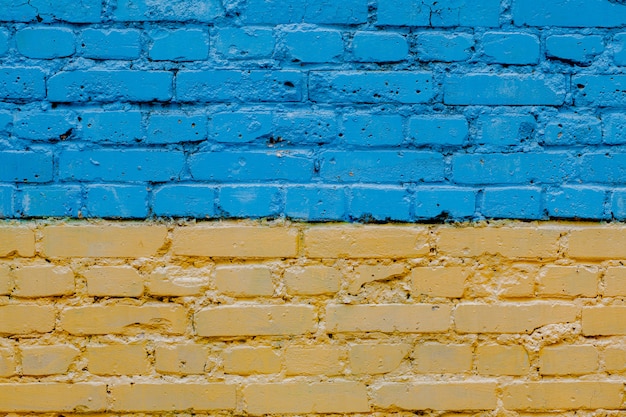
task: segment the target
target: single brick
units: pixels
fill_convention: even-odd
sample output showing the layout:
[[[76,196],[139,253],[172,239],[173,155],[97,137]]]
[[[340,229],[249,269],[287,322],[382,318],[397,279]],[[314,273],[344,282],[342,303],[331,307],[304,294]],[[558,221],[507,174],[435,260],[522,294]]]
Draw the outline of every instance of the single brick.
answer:
[[[106,181],[151,181],[158,182],[176,180],[183,169],[185,157],[182,151],[168,151],[148,149],[136,149],[120,151],[116,149],[105,149],[101,150],[69,150],[61,152],[59,159],[59,175],[62,180],[85,181],[101,180]]]
[[[149,33],[151,44],[148,53],[150,59],[156,61],[197,61],[207,59],[209,51],[209,37],[207,31],[196,29],[180,29],[178,30],[156,30]]]
[[[253,186],[244,185],[240,186],[229,186],[221,187],[219,191],[219,202],[218,206],[224,216],[229,217],[242,218],[249,217],[253,218],[264,217],[276,217],[282,212],[282,191],[280,187],[272,186]]]
[[[207,345],[191,344],[179,344],[175,345],[160,345],[155,348],[155,368],[157,372],[167,374],[183,375],[198,374],[203,374],[209,370],[208,349]]]
[[[603,296],[622,296],[626,295],[626,268],[616,266],[612,266],[607,268],[605,273],[603,277],[604,287]]]
[[[175,266],[167,266],[156,269],[149,277],[147,284],[147,292],[152,295],[159,296],[187,296],[200,295],[208,285],[208,274],[202,269],[186,269]]]
[[[378,146],[398,146],[404,141],[403,128],[402,130],[403,118],[399,115],[374,114],[364,113],[350,113],[343,116],[342,128],[339,132],[344,144],[367,147]]]
[[[212,114],[209,126],[209,138],[215,141],[223,143],[263,143],[267,141],[278,140],[274,134],[273,117],[271,113],[267,112],[245,112],[235,111],[233,112]]]
[[[0,265],[0,295],[9,295],[14,286],[10,268],[9,265]]]
[[[14,270],[13,273],[15,287],[13,291],[13,295],[19,297],[29,297],[27,298],[54,296],[70,295],[74,293],[75,288],[74,273],[70,268],[61,266],[49,266],[23,266]]]
[[[87,196],[86,205],[87,212],[85,217],[125,218],[145,218],[148,214],[147,200],[148,198],[148,189],[146,186],[124,185],[119,185],[95,185],[86,187]]]
[[[249,71],[229,70],[216,70],[200,71],[182,70],[177,73],[176,80],[176,97],[179,102],[241,102],[245,103],[258,102],[300,102],[305,95],[306,81],[302,72],[298,71],[273,71],[253,70]]]
[[[394,26],[424,26],[445,27],[468,26],[499,26],[500,3],[496,0],[484,0],[478,1],[460,0],[442,3],[435,0],[422,0],[418,1],[404,0],[382,0],[378,1],[377,20],[377,25]]]
[[[55,327],[55,313],[53,307],[49,306],[21,303],[19,304],[12,304],[0,306],[0,334],[11,335],[19,334],[42,333],[47,333],[52,331]]]
[[[107,60],[114,59],[127,60],[139,58],[141,51],[141,35],[140,31],[133,29],[85,29],[80,33],[79,44],[79,50],[82,56],[86,58]]]
[[[354,34],[352,42],[352,49],[353,59],[357,62],[396,62],[404,60],[408,58],[409,48],[406,38],[400,34],[386,31],[359,31]]]
[[[314,171],[313,159],[309,155],[299,153],[285,154],[277,152],[257,151],[236,152],[230,151],[218,151],[216,152],[208,152],[196,153],[190,156],[188,161],[192,176],[196,180],[206,180],[218,182],[240,182],[277,181],[282,180],[300,182],[310,182]]]
[[[308,111],[300,111],[285,113],[275,113],[273,122],[272,135],[276,141],[285,142],[288,144],[320,144],[333,142],[336,138],[338,134],[338,130],[335,113],[318,110],[313,113]]]
[[[73,131],[76,127],[76,116],[72,113],[65,111],[57,111],[53,110],[45,112],[21,112],[16,114],[13,124],[13,134],[23,139],[49,141],[67,140],[71,136]]]
[[[343,188],[336,186],[325,187],[316,185],[314,186],[301,186],[287,187],[285,194],[285,216],[308,221],[331,220],[335,220],[344,218],[347,204],[346,201],[346,194]]]
[[[617,226],[611,227],[589,227],[571,230],[568,241],[567,255],[572,258],[596,260],[611,259],[622,259],[626,258],[626,239],[625,228]]]
[[[382,71],[312,71],[309,76],[309,99],[314,102],[331,103],[395,103],[408,104],[427,103],[434,97],[435,93],[431,72],[410,72],[404,71],[400,72]]]
[[[569,115],[564,115],[555,120],[549,122],[545,127],[544,142],[547,145],[564,146],[570,146],[582,144],[599,145],[602,141],[601,120],[597,117]]]
[[[153,199],[152,210],[155,215],[162,216],[205,218],[213,217],[215,214],[215,189],[204,185],[167,185],[157,188],[153,192]]]
[[[465,61],[472,56],[474,49],[474,39],[472,34],[439,32],[424,32],[417,35],[417,60],[424,62],[436,61],[449,62]]]
[[[381,257],[404,258],[409,258],[427,254],[429,250],[427,229],[422,227],[370,226],[345,226],[341,227],[331,226],[321,226],[304,229],[304,248],[306,256],[314,258],[377,258]]]
[[[533,264],[513,264],[511,267],[504,270],[501,275],[501,279],[499,283],[498,295],[503,298],[528,298],[535,297],[535,279],[538,273],[538,267]]]
[[[398,368],[410,350],[410,345],[406,344],[395,344],[377,343],[375,344],[356,344],[350,345],[349,356],[350,369],[352,373],[373,375],[376,374],[385,374],[393,371]]]
[[[621,179],[626,171],[626,154],[615,152],[590,152],[582,155],[580,162],[580,166],[585,168],[579,170],[579,180],[583,183],[597,183],[620,184]]]
[[[626,143],[626,115],[619,113],[608,113],[602,115],[603,133],[603,137],[602,142],[606,144],[618,145]]]
[[[571,62],[589,65],[595,57],[604,51],[604,45],[602,37],[597,35],[584,35],[569,34],[565,35],[553,35],[546,38],[546,55],[550,58],[554,58]]]
[[[224,373],[229,374],[246,375],[279,373],[281,368],[281,354],[275,349],[268,347],[257,346],[253,347],[247,346],[229,348],[222,353],[224,368]]]
[[[609,2],[601,0],[556,0],[539,4],[532,0],[521,0],[516,2],[512,10],[515,24],[519,26],[523,25],[534,26],[589,27],[614,27],[626,24],[626,12],[619,2]]]
[[[490,410],[495,408],[497,403],[496,390],[497,385],[492,382],[449,382],[401,383],[387,382],[376,387],[373,392],[372,399],[375,406],[383,408],[398,408],[406,410],[446,410],[450,411],[463,410]]]
[[[626,350],[621,347],[607,347],[603,352],[604,363],[604,367],[606,371],[613,372],[623,372],[626,368]]]
[[[375,305],[329,305],[326,309],[326,332],[331,333],[358,332],[377,332],[392,333],[396,332],[411,333],[434,333],[447,331],[450,326],[450,318],[451,310],[450,306],[444,305],[437,306],[426,304],[377,304]]]
[[[413,296],[426,295],[430,297],[441,297],[458,298],[462,297],[465,290],[465,285],[469,272],[464,267],[418,267],[411,270],[411,292]]]
[[[598,290],[598,284],[600,276],[599,270],[595,267],[591,266],[580,266],[547,266],[542,269],[538,277],[538,294],[541,296],[550,296],[574,298],[575,297],[596,297]]]
[[[364,187],[352,187],[349,210],[349,215],[354,219],[361,219],[385,221],[410,221],[410,209],[411,203],[407,189],[400,187],[386,187],[382,188]]]
[[[199,142],[207,139],[207,123],[206,116],[199,114],[188,115],[183,113],[167,112],[169,113],[150,113],[147,126],[146,144],[160,144],[190,142]]]
[[[454,321],[458,333],[531,333],[536,329],[546,325],[558,323],[570,323],[575,322],[581,308],[574,305],[541,302],[523,304],[503,303],[496,305],[469,303],[459,304],[456,308],[454,314]]]
[[[597,306],[595,307],[583,307],[582,312],[582,333],[586,336],[609,336],[626,335],[626,306]]]
[[[519,376],[527,375],[530,369],[530,364],[528,354],[522,346],[514,345],[510,346],[496,345],[484,345],[477,347],[476,352],[477,368],[479,373],[483,375],[491,375],[498,376],[502,375]]]
[[[98,375],[144,375],[150,373],[150,365],[146,349],[146,344],[121,344],[99,345],[88,345],[86,350],[87,368],[90,373]]]
[[[413,144],[418,146],[429,145],[438,145],[447,146],[462,145],[467,139],[469,134],[468,123],[465,117],[461,116],[414,116],[409,119],[409,137]]]
[[[458,374],[467,372],[471,369],[472,363],[472,347],[469,345],[443,344],[437,343],[425,343],[417,345],[413,352],[413,356],[417,363],[414,367],[417,372],[422,373],[454,373]]]
[[[0,99],[7,100],[40,100],[46,97],[46,93],[45,74],[42,70],[37,68],[15,67],[8,67],[4,66],[0,71]]]
[[[460,184],[519,184],[526,185],[536,183],[564,183],[570,175],[573,162],[568,154],[561,152],[551,152],[541,153],[530,152],[526,153],[514,153],[504,154],[500,153],[478,154],[457,154],[452,157],[453,181]]]
[[[444,180],[444,160],[440,153],[425,151],[391,151],[387,150],[374,152],[368,151],[355,151],[340,150],[323,152],[320,156],[321,161],[320,174],[321,178],[326,181],[349,183],[359,182],[378,183],[390,183],[401,184],[405,183],[438,182]]]
[[[253,265],[247,266],[220,266],[216,267],[214,280],[216,288],[219,292],[232,296],[240,297],[271,296],[274,292],[270,268],[265,266],[260,265],[256,266]]]
[[[0,181],[9,182],[39,183],[52,181],[53,169],[53,157],[51,153],[23,151],[2,151],[0,154]]]
[[[196,21],[206,23],[210,23],[223,14],[223,12],[220,0],[208,0],[204,1],[200,4],[191,0],[174,0],[166,4],[147,0],[119,0],[113,12],[112,20],[116,21],[127,22],[161,21],[182,22]]]
[[[314,307],[307,305],[285,305],[263,306],[259,305],[253,306],[247,305],[243,306],[232,305],[226,306],[206,308],[196,312],[194,320],[196,335],[205,337],[222,336],[250,336],[273,335],[296,335],[314,332],[317,326]]]
[[[251,258],[295,257],[297,251],[297,230],[286,227],[225,226],[225,227],[204,226],[176,228],[173,237],[172,250],[175,255],[197,256]]]
[[[24,217],[46,217],[50,216],[63,217],[81,217],[82,197],[81,190],[79,186],[56,185],[43,185],[41,186],[34,186],[24,187],[20,193],[21,201],[22,213]]]
[[[82,102],[91,101],[114,102],[124,101],[137,102],[167,101],[172,98],[172,87],[173,73],[166,71],[110,70],[111,71],[94,70],[84,71],[78,70],[76,71],[61,71],[50,77],[47,83],[48,90],[47,99],[54,102]]]
[[[166,226],[152,225],[148,226],[136,225],[120,226],[110,225],[106,227],[85,225],[69,226],[58,225],[60,226],[48,226],[43,229],[43,252],[46,256],[55,257],[120,257],[129,258],[142,257],[154,255],[159,248],[164,244],[167,231]]]
[[[142,412],[161,412],[165,410],[173,412],[181,410],[200,411],[223,410],[234,410],[236,406],[236,386],[222,383],[166,383],[158,381],[153,383],[147,382],[128,384],[113,384],[108,386],[112,402],[109,409],[115,412]]]
[[[377,281],[386,281],[397,278],[400,278],[405,275],[405,265],[401,263],[393,263],[386,265],[381,264],[371,265],[361,265],[355,268],[354,267],[354,272],[349,274],[349,284],[347,289],[349,294],[358,294],[361,289],[365,284]]]
[[[35,253],[35,238],[34,231],[28,227],[10,226],[0,226],[0,257],[5,257],[15,254],[24,257],[32,257]]]
[[[75,51],[75,36],[72,30],[66,28],[44,27],[28,27],[18,31],[15,35],[15,41],[18,51],[23,55],[29,58],[44,59],[50,59],[66,57],[73,55]]]
[[[0,218],[9,218],[15,216],[15,212],[14,195],[16,192],[16,188],[12,186],[0,186]]]
[[[561,409],[573,410],[578,409],[612,409],[620,407],[622,399],[622,384],[617,382],[599,381],[567,381],[549,382],[515,382],[503,387],[503,399],[504,407],[509,410],[534,410],[541,411]]]
[[[65,374],[72,363],[80,353],[78,349],[71,345],[54,345],[50,346],[24,346],[20,348],[22,362],[22,375],[42,376],[46,375]]]
[[[301,382],[261,383],[253,383],[245,385],[243,389],[244,400],[247,405],[247,412],[253,415],[297,413],[297,414],[318,413],[357,413],[370,411],[365,384],[348,381],[310,382]]]
[[[621,107],[626,104],[626,75],[573,75],[571,80],[574,99],[574,105],[580,106]]]
[[[334,30],[297,30],[295,31],[288,31],[283,33],[285,47],[287,56],[292,62],[315,63],[337,62],[341,59],[344,52],[343,41],[340,31]]]
[[[473,216],[476,210],[476,200],[477,190],[468,188],[448,187],[418,187],[415,192],[415,216],[420,219],[430,219],[439,217],[443,219],[451,218],[456,219],[467,218]]]
[[[143,281],[137,270],[129,266],[94,266],[81,273],[86,278],[87,288],[87,294],[91,296],[140,297],[143,293]]]
[[[9,46],[9,32],[5,29],[0,29],[0,56],[4,56],[8,52]]]
[[[542,202],[542,189],[534,187],[507,187],[505,188],[486,188],[483,193],[483,199],[481,212],[485,217],[496,218],[502,218],[535,219],[543,217]]]
[[[530,227],[495,227],[473,228],[466,227],[462,228],[442,227],[437,232],[438,236],[437,247],[440,253],[455,256],[473,257],[485,254],[500,255],[511,258],[527,258],[531,259],[556,257],[558,252],[558,241],[560,237],[561,231],[557,229]]]
[[[536,120],[532,115],[526,114],[508,114],[495,116],[485,115],[478,116],[478,121],[480,128],[478,135],[474,139],[478,145],[497,146],[511,146],[522,145],[530,142],[533,138],[536,128]]]
[[[75,2],[69,1],[45,0],[32,0],[27,3],[17,3],[12,0],[0,0],[0,9],[4,12],[0,16],[0,20],[5,21],[30,22],[43,22],[48,23],[59,20],[74,23],[95,23],[100,21],[102,8],[102,0],[82,0],[78,8]]]
[[[343,361],[344,351],[340,347],[321,345],[311,347],[304,347],[292,346],[287,348],[285,354],[285,367],[287,375],[310,375],[314,376],[323,375],[337,375],[341,373],[343,366]]]
[[[341,271],[333,267],[329,267],[322,265],[309,265],[307,266],[295,266],[288,269],[284,272],[283,280],[288,294],[293,295],[332,295],[339,291],[341,283],[342,275]]]
[[[260,0],[249,0],[245,3],[244,16],[244,21],[249,24],[275,24],[298,23],[304,22],[308,23],[349,25],[366,23],[368,15],[368,4],[366,0],[348,0],[343,3],[339,4],[331,0],[320,0],[313,2],[303,2],[299,0],[286,0],[279,2]]]
[[[487,62],[494,63],[514,65],[521,65],[536,64],[539,59],[540,46],[539,39],[534,35],[523,33],[487,32],[482,37],[482,45],[483,53]]]
[[[539,373],[542,375],[584,375],[594,373],[598,368],[599,357],[596,348],[590,345],[564,345],[560,346],[551,346],[543,348],[539,355]]]
[[[14,353],[12,349],[0,349],[0,377],[9,377],[15,375],[16,371],[17,363]]]
[[[502,74],[469,74],[448,76],[444,82],[444,103],[451,105],[507,105],[511,106],[520,105],[560,105],[564,103],[567,90],[564,76],[560,75],[540,74]]]
[[[144,137],[141,112],[137,111],[84,111],[82,115],[81,137],[85,140],[99,143],[104,142],[132,144],[141,141]]]
[[[216,28],[214,43],[217,53],[230,60],[247,59],[260,59],[271,58],[274,50],[275,42],[273,30],[269,28],[249,27],[238,28],[232,27]]]
[[[548,214],[552,217],[559,218],[583,218],[598,219],[607,218],[604,208],[604,203],[606,199],[606,190],[601,188],[591,187],[561,187],[547,193],[546,204]]]
[[[186,310],[181,305],[153,304],[149,303],[139,306],[118,304],[114,305],[96,305],[77,307],[68,307],[61,312],[60,328],[73,335],[125,334],[134,334],[138,332],[144,332],[148,330],[157,331],[164,334],[183,334],[187,326]]]
[[[626,65],[626,33],[616,33],[613,39],[614,43],[613,56],[614,63],[619,66],[623,66]]]
[[[79,410],[86,413],[103,411],[107,410],[107,384],[93,383],[65,383],[47,382],[25,383],[6,383],[0,384],[0,412],[22,412],[29,413],[38,412],[42,413],[57,412],[72,412]]]

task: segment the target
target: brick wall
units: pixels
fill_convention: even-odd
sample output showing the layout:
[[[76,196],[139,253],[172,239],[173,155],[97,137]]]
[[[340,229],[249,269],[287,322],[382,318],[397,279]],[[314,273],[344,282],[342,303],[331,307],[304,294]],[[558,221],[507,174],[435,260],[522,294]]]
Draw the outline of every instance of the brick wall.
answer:
[[[32,1],[0,0],[0,216],[8,218],[67,217],[147,218],[152,217],[233,218],[287,217],[302,220],[387,221],[461,220],[491,218],[546,219],[550,218],[625,219],[623,173],[626,169],[624,121],[626,45],[626,5],[610,0],[556,0],[538,3],[531,0],[345,0],[236,0],[168,1],[126,0]]]
[[[538,412],[553,416],[576,411],[593,415],[621,415],[624,393],[626,314],[625,228],[621,226],[558,223],[511,223],[478,226],[265,224],[248,222],[183,224],[25,222],[0,229],[0,413],[127,413],[206,412],[212,415],[358,414],[395,415],[399,413],[513,415]]]

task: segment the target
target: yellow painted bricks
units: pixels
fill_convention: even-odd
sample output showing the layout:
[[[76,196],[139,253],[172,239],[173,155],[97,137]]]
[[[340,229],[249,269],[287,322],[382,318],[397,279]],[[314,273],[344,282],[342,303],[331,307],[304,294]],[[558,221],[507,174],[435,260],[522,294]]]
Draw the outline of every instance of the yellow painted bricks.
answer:
[[[8,222],[0,226],[0,413],[18,415],[84,413],[93,415],[195,413],[234,415],[346,414],[383,416],[417,412],[494,415],[561,415],[577,411],[619,413],[624,409],[626,362],[626,228],[622,225],[551,222],[450,225],[362,225],[273,222],[35,222]]]

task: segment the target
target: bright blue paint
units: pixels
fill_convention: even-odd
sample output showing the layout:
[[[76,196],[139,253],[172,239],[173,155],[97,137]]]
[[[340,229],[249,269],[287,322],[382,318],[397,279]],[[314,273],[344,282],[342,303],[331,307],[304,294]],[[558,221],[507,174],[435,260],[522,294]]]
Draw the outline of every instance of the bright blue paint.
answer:
[[[282,193],[280,188],[275,186],[255,186],[246,185],[244,186],[230,186],[222,187],[219,191],[219,208],[226,217],[244,218],[247,217],[269,217],[278,216],[282,210]]]
[[[604,203],[606,199],[606,190],[597,188],[585,187],[571,187],[567,186],[558,189],[552,190],[547,194],[547,200],[546,204],[548,213],[551,217],[560,218],[602,219],[606,218],[604,210]]]
[[[146,186],[122,185],[95,185],[87,187],[86,193],[86,209],[88,217],[129,218],[145,218],[148,213],[147,197],[148,193]]]
[[[127,218],[164,217],[214,218],[282,217],[313,221],[438,221],[512,218],[528,220],[549,218],[626,219],[626,31],[626,4],[611,0],[342,0],[168,0],[48,0],[0,1],[0,218],[63,216]]]
[[[488,188],[484,190],[481,208],[481,214],[489,218],[539,219],[543,217],[542,206],[542,189],[534,187],[512,187],[510,188]]]
[[[132,29],[118,30],[86,29],[80,34],[79,45],[78,49],[83,57],[97,59],[135,59],[139,58],[141,52],[140,31]]]
[[[155,190],[153,194],[153,211],[155,215],[169,217],[180,217],[209,218],[215,216],[215,189],[209,186],[203,185],[166,185]]]

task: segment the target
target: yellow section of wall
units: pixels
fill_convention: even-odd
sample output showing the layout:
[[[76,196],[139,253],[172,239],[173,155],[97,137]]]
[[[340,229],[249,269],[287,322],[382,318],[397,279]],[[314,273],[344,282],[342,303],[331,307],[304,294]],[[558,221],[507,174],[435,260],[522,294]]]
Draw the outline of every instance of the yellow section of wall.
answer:
[[[345,414],[386,416],[419,413],[438,415],[504,415],[585,413],[603,410],[617,413],[624,408],[626,351],[626,226],[555,222],[442,225],[321,225],[280,222],[141,223],[137,222],[38,222],[5,223],[0,228],[0,413],[18,415],[73,413],[108,415],[191,413],[234,415]]]

